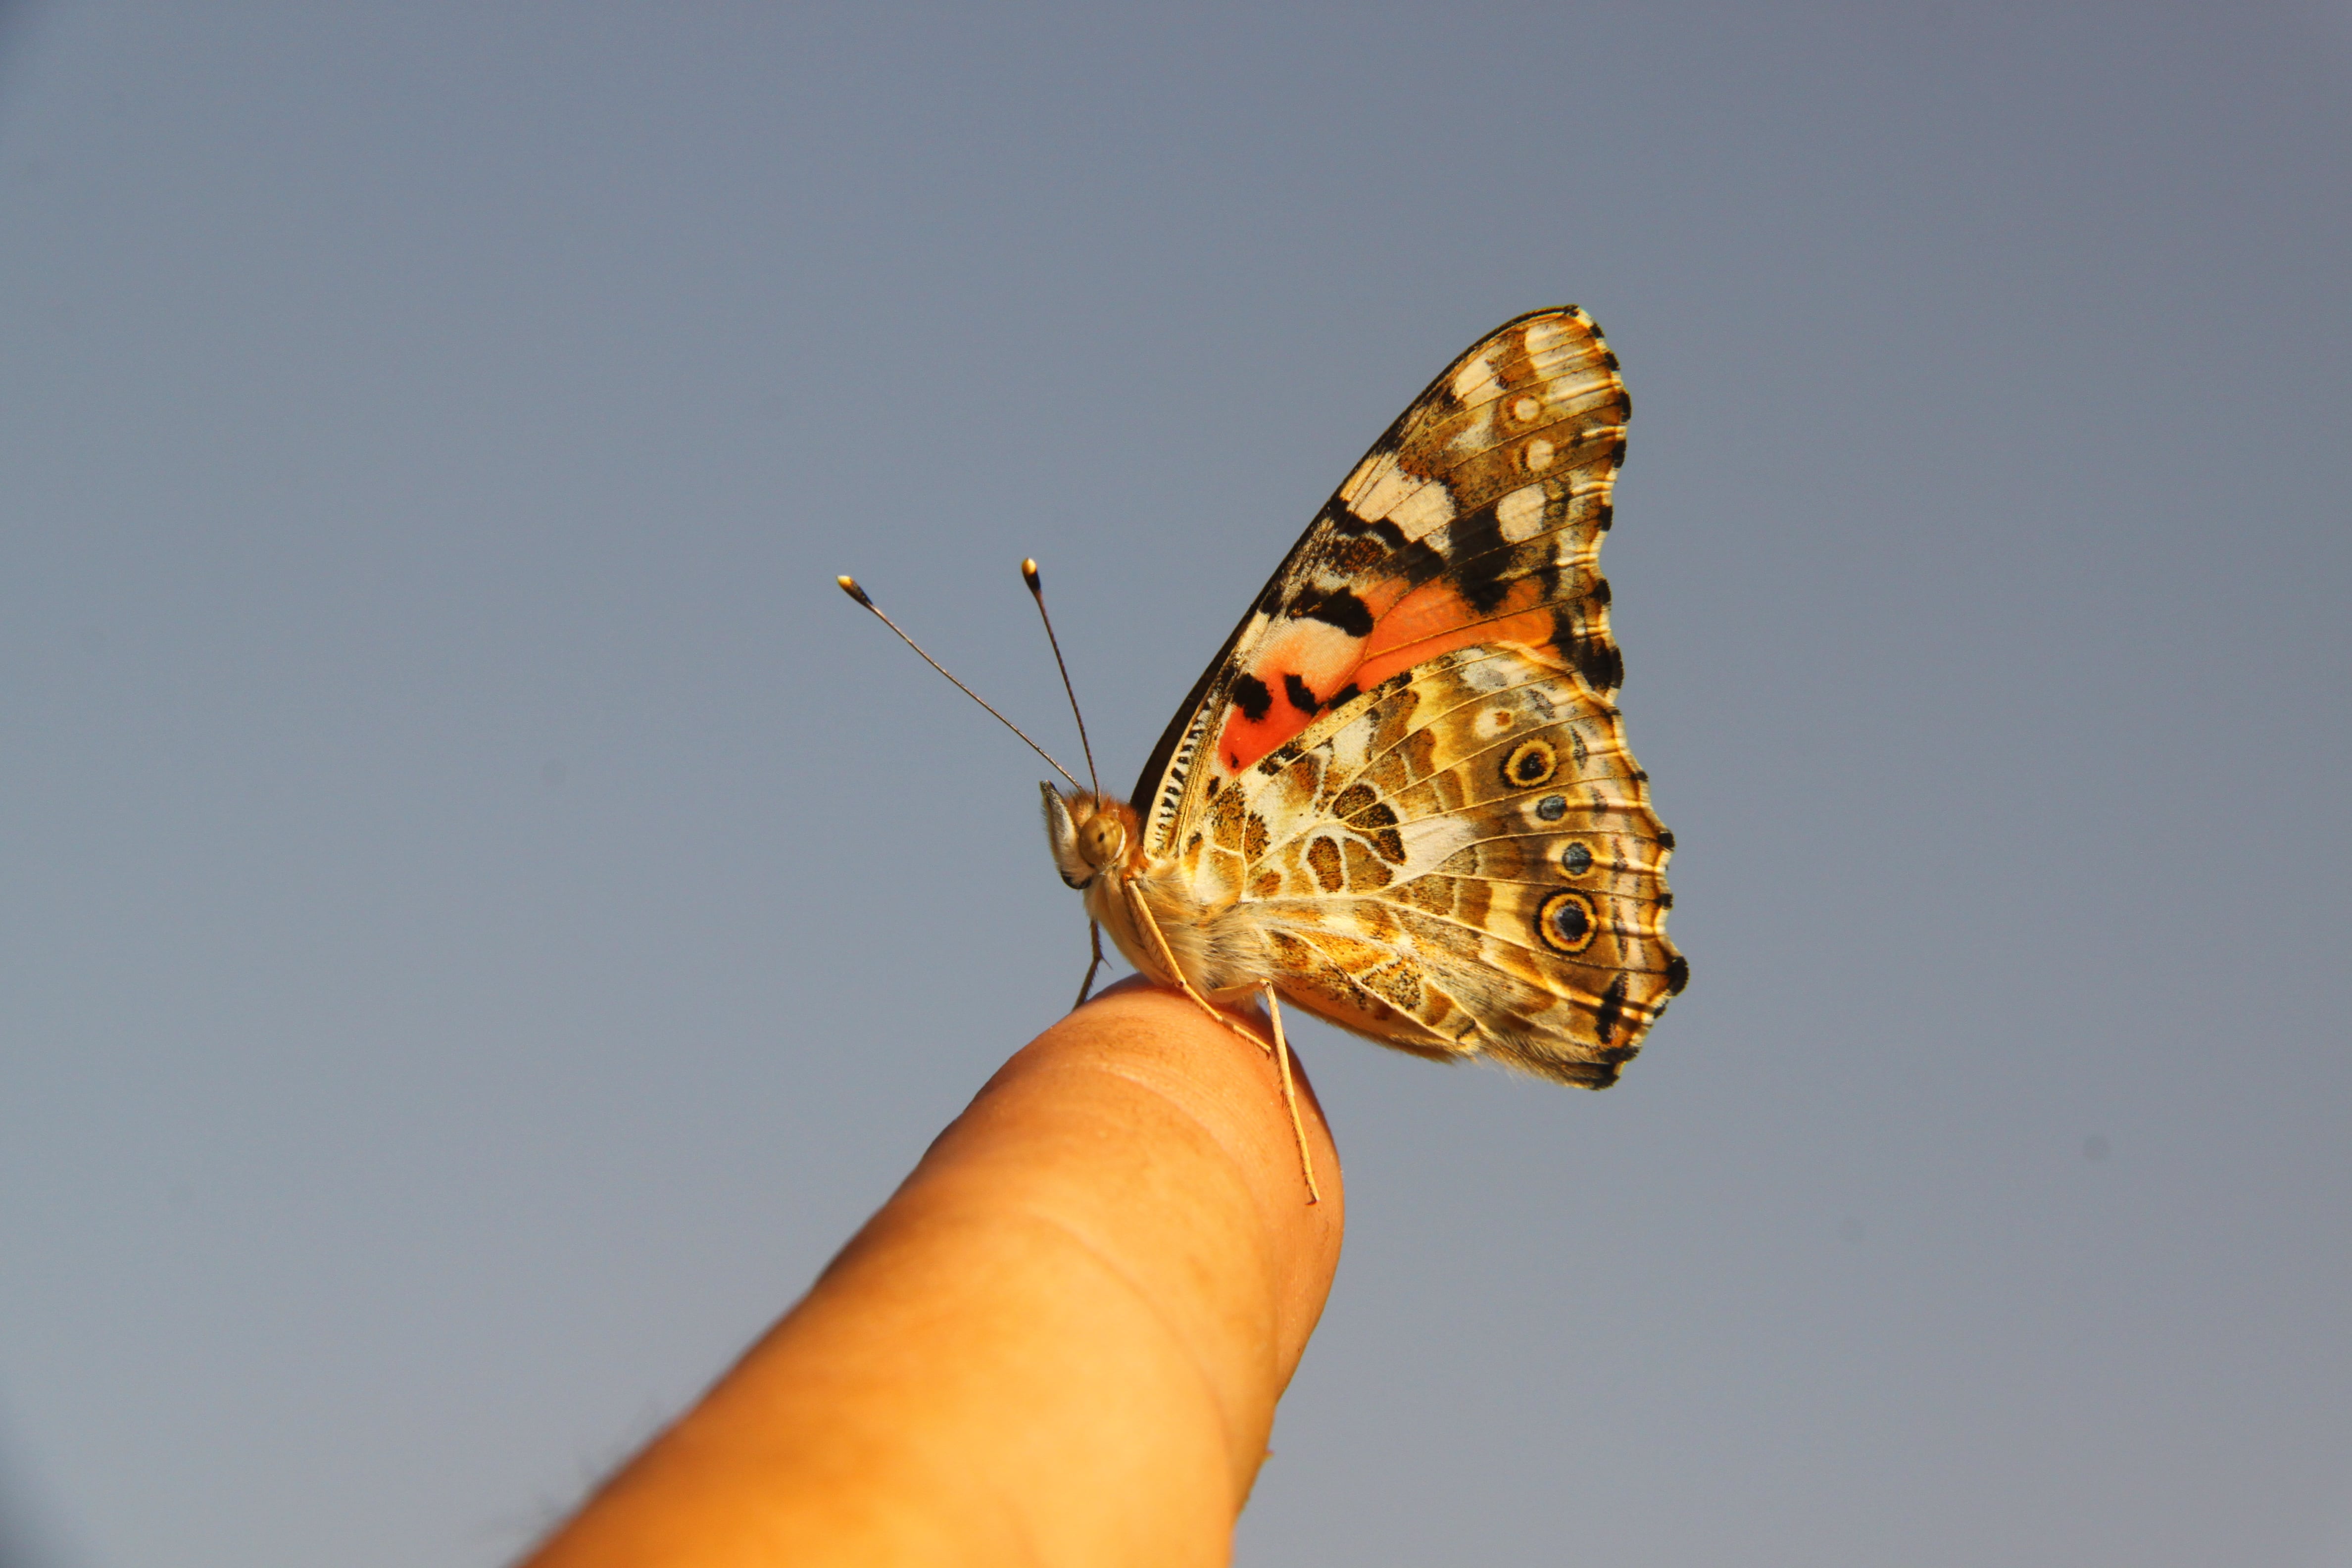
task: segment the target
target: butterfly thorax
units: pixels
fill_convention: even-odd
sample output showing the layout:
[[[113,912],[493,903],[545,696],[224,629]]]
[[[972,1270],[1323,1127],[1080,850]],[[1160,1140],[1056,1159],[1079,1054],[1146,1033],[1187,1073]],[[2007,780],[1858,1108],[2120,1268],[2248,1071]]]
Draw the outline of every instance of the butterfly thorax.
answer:
[[[1200,887],[1179,858],[1152,858],[1144,848],[1138,813],[1129,803],[1080,791],[1065,794],[1042,784],[1049,845],[1065,883],[1084,892],[1087,914],[1102,927],[1129,963],[1162,983],[1172,981],[1166,956],[1171,953],[1193,987],[1213,996],[1251,991],[1265,974],[1254,941],[1244,943],[1248,952],[1234,952],[1232,937],[1215,918],[1234,900]],[[1137,910],[1138,900],[1148,906],[1154,931],[1146,928]]]

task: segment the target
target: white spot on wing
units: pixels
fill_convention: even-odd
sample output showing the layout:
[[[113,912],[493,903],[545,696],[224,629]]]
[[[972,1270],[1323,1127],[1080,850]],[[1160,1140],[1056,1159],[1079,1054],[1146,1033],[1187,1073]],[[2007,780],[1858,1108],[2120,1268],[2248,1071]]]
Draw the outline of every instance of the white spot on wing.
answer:
[[[1501,534],[1506,542],[1516,543],[1529,538],[1540,531],[1545,512],[1544,496],[1541,485],[1529,485],[1507,494],[1496,505],[1496,513]]]
[[[1548,318],[1529,323],[1525,330],[1524,342],[1530,355],[1540,355],[1561,345],[1568,337],[1566,329],[1559,318]]]
[[[1540,473],[1549,468],[1553,461],[1555,449],[1552,442],[1543,437],[1538,437],[1529,441],[1524,449],[1524,464],[1528,472]]]
[[[1384,455],[1367,459],[1339,486],[1339,496],[1349,508],[1360,516],[1374,517],[1360,503],[1365,495],[1382,480],[1395,472],[1394,456]]]
[[[1409,540],[1417,540],[1453,521],[1455,515],[1455,507],[1447,487],[1440,481],[1429,480],[1423,482],[1389,515]]]
[[[1499,396],[1504,388],[1485,356],[1474,359],[1456,374],[1450,389],[1457,399],[1467,404],[1486,402]]]
[[[1391,521],[1412,541],[1452,521],[1455,513],[1450,494],[1441,481],[1422,479],[1392,467],[1360,496],[1349,500],[1350,507],[1365,519]]]

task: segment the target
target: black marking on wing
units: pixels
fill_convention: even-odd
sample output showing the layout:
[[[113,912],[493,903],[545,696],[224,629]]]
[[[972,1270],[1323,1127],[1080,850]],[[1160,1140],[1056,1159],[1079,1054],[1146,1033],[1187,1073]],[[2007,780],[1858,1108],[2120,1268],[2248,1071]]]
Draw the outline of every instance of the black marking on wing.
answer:
[[[1571,641],[1561,638],[1559,618],[1555,619],[1555,639],[1569,656],[1579,672],[1594,690],[1602,692],[1612,691],[1623,682],[1623,666],[1622,652],[1614,644],[1603,637],[1577,637]]]
[[[1622,1022],[1627,990],[1626,976],[1620,973],[1603,993],[1595,1009],[1594,1021],[1597,1038],[1601,1045],[1607,1046]]]
[[[1262,720],[1270,710],[1273,699],[1272,691],[1255,676],[1244,674],[1234,682],[1231,692],[1232,700],[1249,721],[1254,722]]]
[[[1414,541],[1396,552],[1383,566],[1383,575],[1401,578],[1412,586],[1419,586],[1442,575],[1447,570],[1448,557],[1424,541]]]
[[[1334,626],[1349,636],[1360,639],[1370,637],[1374,628],[1374,618],[1366,604],[1353,593],[1345,589],[1328,590],[1312,589],[1302,595],[1291,612],[1295,616],[1319,620]]]
[[[1320,710],[1323,704],[1317,700],[1310,688],[1295,673],[1286,673],[1285,677],[1285,696],[1293,707],[1303,713],[1311,715]],[[1248,716],[1254,720],[1262,715],[1251,712]],[[1245,677],[1253,684],[1258,684],[1254,679]]]
[[[1490,505],[1455,519],[1448,529],[1449,552],[1455,565],[1454,583],[1467,602],[1482,615],[1495,610],[1509,593],[1511,583],[1523,574],[1513,571],[1514,554],[1502,534],[1494,506]]]
[[[1338,535],[1348,537],[1370,537],[1378,539],[1391,550],[1402,547],[1409,542],[1401,526],[1389,520],[1369,520],[1355,511],[1335,495],[1317,516],[1317,527],[1328,526]]]

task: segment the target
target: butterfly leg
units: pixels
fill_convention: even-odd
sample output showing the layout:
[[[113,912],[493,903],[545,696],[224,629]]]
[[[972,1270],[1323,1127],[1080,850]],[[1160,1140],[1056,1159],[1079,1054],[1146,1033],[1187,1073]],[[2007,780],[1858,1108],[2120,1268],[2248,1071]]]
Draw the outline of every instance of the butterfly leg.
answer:
[[[1277,1045],[1272,1046],[1215,1007],[1192,985],[1177,963],[1171,946],[1139,890],[1130,883],[1126,890],[1130,908],[1140,925],[1150,932],[1171,977],[1184,994],[1229,1030],[1276,1058],[1286,1101],[1291,1118],[1310,1205],[1319,1204],[1319,1190],[1316,1183],[1307,1140],[1297,1106],[1291,1078],[1286,1043],[1281,1030],[1278,1010],[1270,1015]],[[1269,1005],[1273,1002],[1272,987],[1265,988]]]
[[[1319,1193],[1315,1180],[1307,1137],[1297,1100],[1291,1058],[1281,1017],[1276,992],[1271,983],[1262,983],[1262,990],[1273,1034],[1283,1095],[1293,1128],[1304,1176],[1308,1189],[1310,1204],[1319,1202]]]
[[[1098,923],[1089,921],[1089,935],[1091,958],[1072,1011],[1084,1005],[1088,998],[1095,977],[1104,961],[1100,942],[1100,928]]]

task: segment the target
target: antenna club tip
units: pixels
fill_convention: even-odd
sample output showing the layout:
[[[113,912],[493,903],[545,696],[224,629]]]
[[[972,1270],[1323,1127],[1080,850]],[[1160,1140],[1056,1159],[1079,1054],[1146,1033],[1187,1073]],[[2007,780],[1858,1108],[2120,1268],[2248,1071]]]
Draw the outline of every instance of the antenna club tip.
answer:
[[[1033,558],[1024,558],[1021,569],[1024,582],[1033,593],[1041,592],[1042,583],[1037,563]]]
[[[841,575],[836,578],[837,584],[845,593],[860,605],[872,609],[872,601],[852,576]]]

